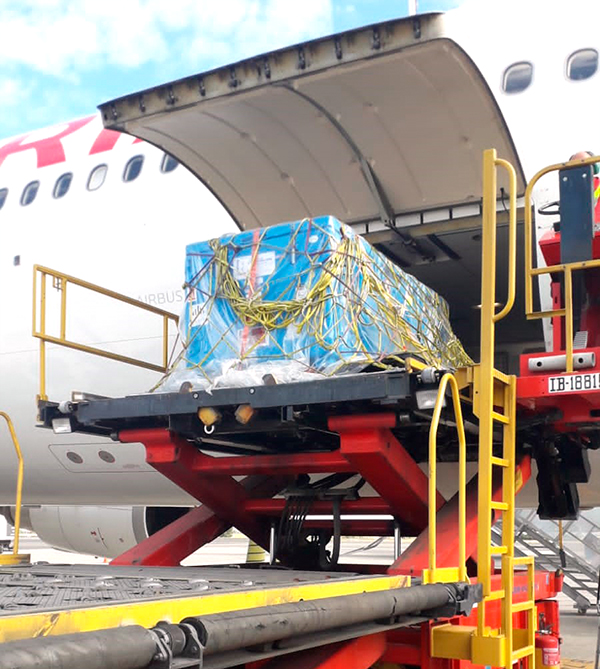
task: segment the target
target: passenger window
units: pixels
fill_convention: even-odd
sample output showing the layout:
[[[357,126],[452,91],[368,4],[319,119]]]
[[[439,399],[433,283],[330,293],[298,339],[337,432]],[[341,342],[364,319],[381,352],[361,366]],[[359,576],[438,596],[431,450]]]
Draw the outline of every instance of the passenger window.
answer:
[[[570,56],[567,62],[567,75],[570,80],[582,80],[587,79],[594,75],[598,68],[598,52],[594,49],[589,48],[576,51]]]
[[[72,173],[65,173],[57,179],[53,191],[53,197],[56,199],[62,198],[68,191],[70,187],[72,181],[73,175]]]
[[[529,62],[523,61],[512,64],[505,70],[502,85],[504,92],[511,94],[521,92],[528,88],[531,83],[533,75],[533,65]]]
[[[21,198],[21,206],[27,206],[33,202],[37,195],[40,183],[39,181],[33,181],[28,184],[24,189]]]
[[[130,159],[127,163],[124,170],[123,177],[124,182],[130,182],[136,179],[140,175],[144,159],[144,158],[141,154]]]
[[[106,164],[102,164],[95,167],[90,174],[87,184],[87,189],[90,191],[94,191],[100,188],[103,184],[105,180],[108,168]]]
[[[168,154],[164,154],[161,164],[160,169],[161,172],[164,173],[172,172],[179,164],[177,160]]]
[[[6,201],[8,193],[8,189],[7,188],[4,188],[0,189],[0,208],[1,210]]]

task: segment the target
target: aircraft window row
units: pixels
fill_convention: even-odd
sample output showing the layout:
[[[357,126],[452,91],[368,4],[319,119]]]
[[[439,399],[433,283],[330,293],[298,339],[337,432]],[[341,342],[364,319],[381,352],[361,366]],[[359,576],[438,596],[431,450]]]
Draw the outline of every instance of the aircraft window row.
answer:
[[[105,164],[99,164],[92,169],[87,180],[87,190],[92,191],[98,190],[104,183],[109,167]],[[138,155],[131,158],[125,166],[122,177],[124,182],[130,182],[138,178],[141,173],[144,160],[144,156]],[[54,185],[52,194],[55,199],[60,199],[68,193],[73,180],[73,172],[68,172],[59,176]],[[40,182],[36,180],[31,182],[26,185],[21,195],[20,204],[25,207],[34,201],[38,193]],[[173,171],[179,164],[175,158],[165,153],[161,161],[160,168],[161,173],[168,173]],[[8,188],[0,188],[0,210],[4,205],[8,196]]]
[[[587,79],[591,77],[597,72],[598,68],[599,55],[597,50],[592,48],[587,48],[574,51],[567,60],[566,67],[566,76],[573,81],[579,81]],[[506,68],[504,72],[502,84],[503,91],[510,94],[521,92],[528,88],[532,81],[534,68],[532,63],[527,61],[519,61]]]

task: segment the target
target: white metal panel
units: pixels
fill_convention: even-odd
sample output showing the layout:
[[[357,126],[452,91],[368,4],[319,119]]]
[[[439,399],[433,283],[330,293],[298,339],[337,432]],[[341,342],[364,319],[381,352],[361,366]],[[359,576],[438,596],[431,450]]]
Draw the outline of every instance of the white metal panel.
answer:
[[[349,223],[377,220],[391,226],[396,215],[481,199],[481,155],[484,148],[495,147],[503,157],[520,164],[494,97],[474,64],[459,46],[445,36],[444,15],[426,15],[413,19],[405,19],[311,42],[129,96],[100,106],[105,125],[148,140],[174,155],[211,188],[242,228],[262,227],[308,216],[332,214]]]

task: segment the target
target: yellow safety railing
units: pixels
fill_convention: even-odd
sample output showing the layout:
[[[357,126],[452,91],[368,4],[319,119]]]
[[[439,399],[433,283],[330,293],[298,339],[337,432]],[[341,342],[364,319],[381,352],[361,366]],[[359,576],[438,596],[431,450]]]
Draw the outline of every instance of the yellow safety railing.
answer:
[[[179,317],[172,313],[147,304],[143,302],[46,267],[35,265],[33,279],[33,316],[32,335],[40,340],[40,391],[37,400],[47,400],[46,389],[46,343],[51,343],[154,371],[163,373],[168,370],[169,360],[169,325],[171,321],[176,327]],[[162,364],[118,354],[107,350],[76,342],[67,338],[67,289],[69,285],[77,286],[159,316],[162,324]],[[53,287],[61,292],[60,309],[60,324],[58,337],[47,332],[47,277],[51,277]],[[39,284],[39,301],[38,298],[38,282]]]
[[[429,435],[428,523],[429,561],[428,569],[423,571],[422,580],[424,584],[440,582],[467,581],[466,556],[466,441],[458,382],[453,374],[447,372],[441,379],[434,409]],[[458,523],[459,533],[458,567],[437,568],[437,550],[436,546],[437,514],[437,434],[446,392],[447,385],[450,385],[459,445]]]
[[[25,560],[29,557],[19,554],[22,496],[24,472],[24,462],[20,446],[13,423],[10,417],[7,413],[0,411],[0,416],[5,420],[10,434],[18,461],[14,525],[14,538],[12,556],[11,562],[20,562]],[[0,555],[0,564],[5,564],[7,561],[3,559],[4,556]]]
[[[525,216],[524,220],[525,244],[525,302],[526,318],[535,319],[551,317],[563,317],[565,321],[565,337],[566,371],[573,372],[573,313],[572,272],[600,267],[600,259],[534,268],[532,254],[533,237],[532,226],[532,197],[533,189],[541,177],[551,172],[600,163],[600,157],[596,156],[585,159],[580,159],[549,166],[537,172],[528,184],[525,194]],[[563,308],[536,312],[533,307],[533,277],[542,275],[563,273],[564,277],[564,303]]]
[[[484,600],[478,607],[477,637],[482,640],[481,647],[486,648],[485,638],[498,637],[503,644],[504,666],[511,667],[518,659],[534,656],[535,604],[533,593],[533,561],[527,562],[529,577],[528,584],[529,598],[525,603],[514,604],[512,600],[514,567],[524,561],[514,555],[515,470],[516,376],[500,373],[494,366],[495,336],[495,324],[510,312],[515,300],[516,266],[516,174],[512,164],[497,158],[496,150],[484,151],[483,176],[482,291],[481,304],[481,358],[475,386],[477,399],[474,409],[479,418],[478,491],[478,545],[477,549],[478,581],[483,587]],[[509,177],[509,244],[507,300],[503,308],[496,313],[496,228],[497,168],[505,169]],[[485,601],[500,600],[502,609],[502,629],[498,632],[487,628],[485,618]],[[527,642],[516,649],[513,641],[513,614],[528,610]],[[491,533],[493,512],[502,513],[502,546],[492,546]],[[492,591],[491,561],[495,555],[501,556],[501,589]],[[501,501],[492,500],[493,467],[502,469],[502,492]],[[503,427],[502,453],[494,456],[494,428],[499,423]]]

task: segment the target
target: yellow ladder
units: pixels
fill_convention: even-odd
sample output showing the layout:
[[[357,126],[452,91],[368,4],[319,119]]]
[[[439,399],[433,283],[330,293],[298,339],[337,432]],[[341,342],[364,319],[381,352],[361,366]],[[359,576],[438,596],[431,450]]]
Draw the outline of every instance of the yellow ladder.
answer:
[[[479,419],[478,495],[478,543],[477,547],[478,579],[483,589],[483,600],[478,606],[477,626],[473,628],[460,626],[444,625],[432,629],[432,654],[437,657],[468,660],[475,664],[510,668],[518,660],[529,659],[529,666],[533,668],[536,621],[534,586],[534,560],[529,557],[514,557],[515,469],[516,376],[505,374],[494,368],[495,324],[511,311],[515,298],[516,260],[516,174],[511,164],[498,158],[495,149],[484,151],[483,182],[481,337],[480,363],[467,371],[467,378],[473,389],[473,410]],[[496,218],[497,166],[508,171],[510,186],[508,283],[507,300],[502,309],[496,313]],[[514,569],[524,565],[527,570],[527,601],[513,603]],[[500,601],[501,611],[501,628],[496,630],[486,625],[486,602]],[[494,512],[502,515],[502,546],[492,546],[491,527]],[[492,559],[497,556],[501,559],[501,587],[492,589]],[[502,471],[502,493],[500,501],[492,499],[494,470]],[[520,612],[528,612],[526,629],[513,629],[513,615]],[[494,430],[500,424],[503,432],[501,452],[494,454]]]
[[[494,368],[495,324],[511,311],[515,297],[516,249],[516,175],[511,163],[497,158],[495,149],[484,152],[484,197],[482,251],[481,354],[479,372],[475,374],[474,395],[474,412],[479,418],[478,554],[478,580],[483,586],[484,601],[478,606],[478,624],[473,646],[485,653],[489,649],[490,657],[480,658],[485,665],[510,667],[520,659],[530,658],[533,663],[536,622],[534,587],[534,558],[516,558],[514,552],[516,377],[503,374]],[[496,313],[496,220],[497,166],[507,170],[510,182],[508,284],[507,302],[500,311]],[[514,567],[526,564],[528,576],[528,596],[525,602],[514,604],[513,599]],[[501,600],[501,630],[493,630],[485,625],[485,603],[493,600]],[[502,546],[492,546],[491,531],[493,510],[502,514]],[[502,469],[502,501],[492,501],[492,483],[494,466]],[[491,561],[495,555],[501,555],[501,589],[492,590]],[[497,423],[502,424],[503,436],[502,452],[498,457],[493,454],[493,430]],[[522,633],[513,630],[513,615],[522,611],[527,611],[527,627]]]

